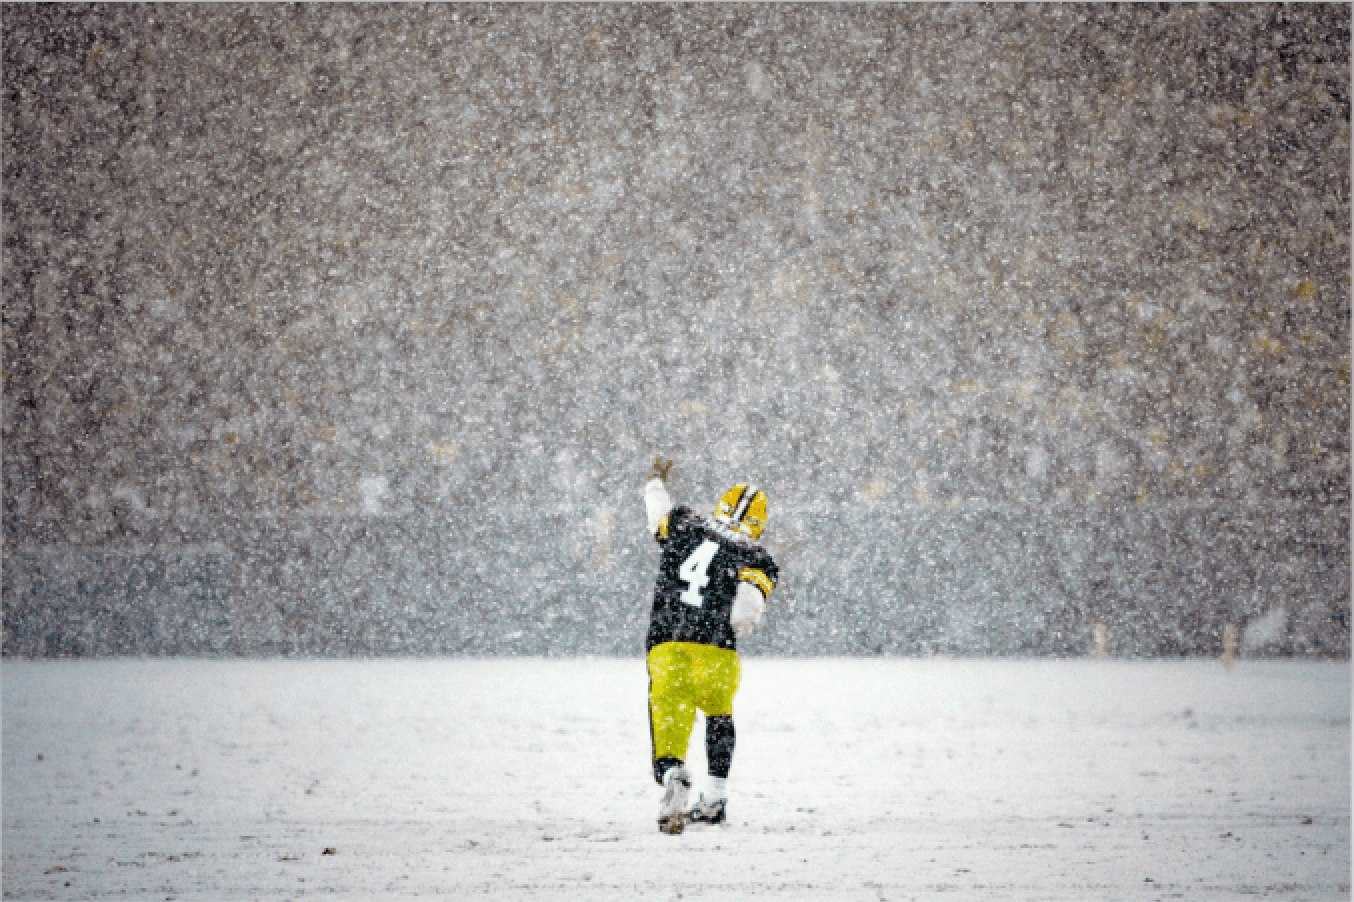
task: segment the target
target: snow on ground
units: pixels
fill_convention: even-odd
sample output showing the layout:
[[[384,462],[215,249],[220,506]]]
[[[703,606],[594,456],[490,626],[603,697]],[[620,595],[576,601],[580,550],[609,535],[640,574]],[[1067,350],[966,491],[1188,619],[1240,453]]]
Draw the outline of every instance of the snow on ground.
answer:
[[[5,898],[273,899],[335,894],[349,898],[428,896],[500,899],[762,898],[896,900],[942,895],[966,899],[1347,898],[1350,890],[1350,670],[1347,662],[1243,662],[1229,671],[1214,661],[998,661],[748,658],[737,710],[738,748],[730,790],[734,826],[669,837],[656,832],[657,787],[650,781],[644,664],[634,660],[113,661],[3,662],[3,885]],[[692,762],[705,767],[697,741]]]

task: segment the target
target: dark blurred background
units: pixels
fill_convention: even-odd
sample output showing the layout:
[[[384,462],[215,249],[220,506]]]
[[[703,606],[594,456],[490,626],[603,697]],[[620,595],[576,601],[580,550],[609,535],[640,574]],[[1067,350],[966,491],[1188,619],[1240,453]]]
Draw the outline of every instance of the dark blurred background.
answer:
[[[677,458],[673,494],[703,510],[734,481],[756,480],[772,499],[768,542],[784,573],[767,626],[743,650],[779,654],[1086,654],[1101,623],[1111,655],[1217,654],[1230,625],[1250,654],[1349,655],[1350,6],[1344,5],[4,5],[4,654],[28,656],[131,654],[640,654],[658,552],[644,533],[641,479],[656,452]]]

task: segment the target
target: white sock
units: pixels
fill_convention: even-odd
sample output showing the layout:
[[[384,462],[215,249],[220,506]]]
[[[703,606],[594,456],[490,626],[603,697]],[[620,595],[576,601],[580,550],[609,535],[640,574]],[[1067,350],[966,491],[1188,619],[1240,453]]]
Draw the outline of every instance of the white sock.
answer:
[[[720,777],[710,776],[708,780],[712,797],[718,799],[727,799],[727,777]]]

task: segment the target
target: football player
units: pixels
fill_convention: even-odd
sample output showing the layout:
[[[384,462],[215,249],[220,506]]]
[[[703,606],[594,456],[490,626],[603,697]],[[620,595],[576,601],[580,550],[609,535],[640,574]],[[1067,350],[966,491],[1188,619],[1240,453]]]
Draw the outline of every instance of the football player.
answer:
[[[663,550],[646,644],[650,688],[649,697],[654,776],[664,790],[658,821],[661,832],[680,834],[688,822],[715,824],[726,823],[727,785],[735,744],[733,702],[742,674],[736,639],[750,636],[760,621],[778,578],[777,565],[758,541],[767,522],[767,496],[754,485],[738,484],[721,497],[710,519],[685,506],[673,507],[665,482],[674,462],[658,457],[649,473],[644,489],[648,527]],[[697,709],[704,713],[710,794],[687,808],[691,777],[684,763]]]

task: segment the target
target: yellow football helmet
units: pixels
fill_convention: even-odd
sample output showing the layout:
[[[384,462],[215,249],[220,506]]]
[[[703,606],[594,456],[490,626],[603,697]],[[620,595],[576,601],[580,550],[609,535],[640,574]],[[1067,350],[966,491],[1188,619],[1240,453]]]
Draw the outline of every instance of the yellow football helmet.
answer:
[[[767,521],[767,495],[757,487],[746,484],[738,484],[729,490],[720,498],[714,513],[714,519],[755,540],[760,538]]]

